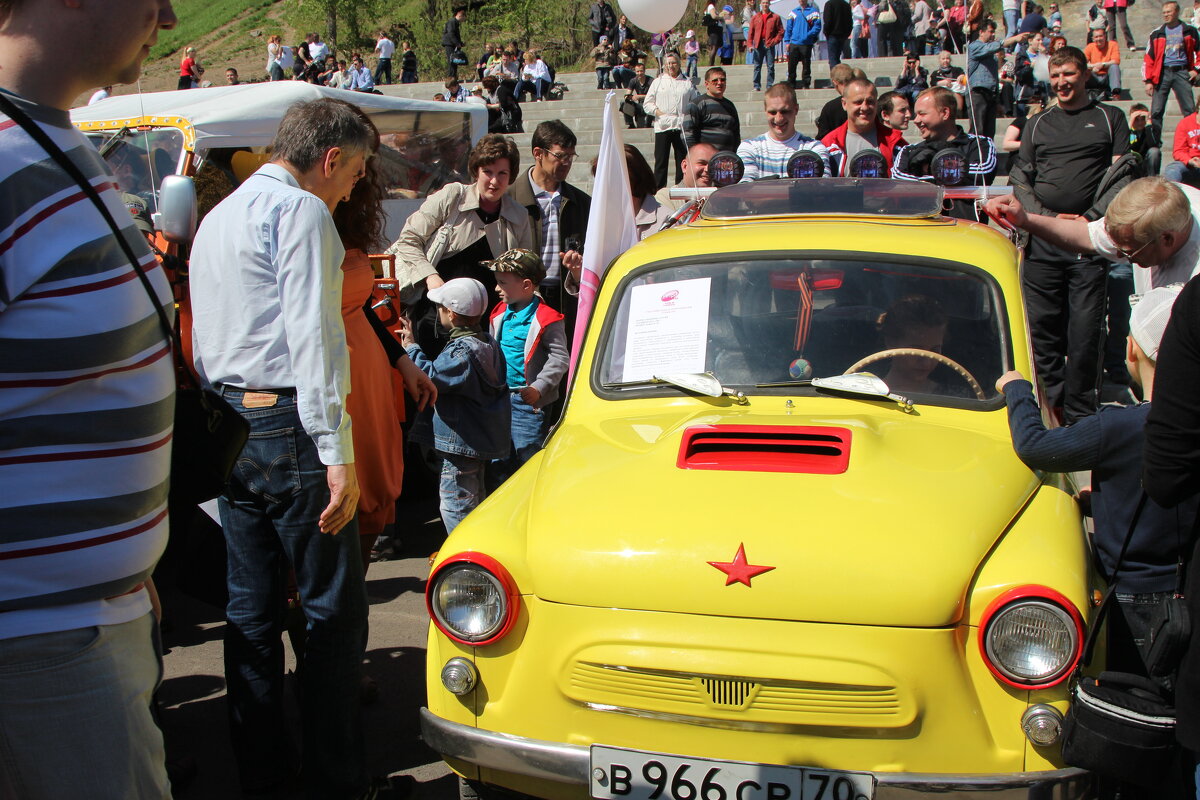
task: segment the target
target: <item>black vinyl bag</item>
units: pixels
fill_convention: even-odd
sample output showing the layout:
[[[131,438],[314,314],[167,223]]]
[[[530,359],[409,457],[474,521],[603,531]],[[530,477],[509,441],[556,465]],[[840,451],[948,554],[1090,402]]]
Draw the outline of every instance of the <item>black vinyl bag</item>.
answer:
[[[1081,670],[1089,664],[1106,614],[1116,600],[1116,578],[1147,498],[1144,492],[1135,510],[1106,592],[1088,634],[1082,657],[1072,677],[1071,702],[1063,723],[1062,756],[1065,763],[1130,784],[1155,787],[1177,757],[1179,746],[1175,738],[1176,716],[1171,688],[1160,680],[1123,672],[1102,672],[1099,677],[1084,675]]]

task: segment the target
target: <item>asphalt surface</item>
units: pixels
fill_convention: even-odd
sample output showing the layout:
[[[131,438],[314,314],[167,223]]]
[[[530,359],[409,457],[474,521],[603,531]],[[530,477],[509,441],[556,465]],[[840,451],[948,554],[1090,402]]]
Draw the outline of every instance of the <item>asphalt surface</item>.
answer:
[[[164,603],[164,678],[159,695],[169,762],[194,762],[197,771],[189,783],[174,787],[176,800],[223,800],[240,796],[236,767],[228,735],[223,658],[224,621],[219,592],[224,578],[218,571],[222,556],[219,528],[204,518],[187,526],[188,533],[175,540],[156,577]],[[424,667],[427,620],[423,595],[429,555],[438,549],[445,535],[437,515],[435,498],[425,495],[420,503],[401,503],[397,522],[402,542],[398,559],[373,563],[367,573],[370,631],[364,671],[379,684],[379,700],[363,708],[369,774],[373,776],[411,775],[416,781],[411,800],[458,800],[457,780],[434,752],[420,742],[418,712],[425,699]],[[288,705],[290,728],[299,734],[298,716],[289,692]],[[289,671],[295,664],[289,647],[285,647]]]

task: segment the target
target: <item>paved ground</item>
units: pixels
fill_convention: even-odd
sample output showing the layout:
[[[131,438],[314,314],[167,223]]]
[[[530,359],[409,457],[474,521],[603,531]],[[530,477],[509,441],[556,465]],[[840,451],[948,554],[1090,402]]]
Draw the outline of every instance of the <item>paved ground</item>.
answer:
[[[378,776],[408,774],[418,781],[413,800],[457,800],[457,781],[438,757],[419,740],[418,710],[424,703],[424,653],[426,621],[423,593],[429,554],[438,548],[444,535],[433,504],[426,502],[415,507],[401,507],[402,519],[409,523],[399,560],[374,563],[367,574],[371,629],[365,669],[380,685],[379,702],[364,709],[370,774]],[[192,755],[199,769],[194,780],[174,793],[178,800],[226,799],[239,797],[237,778],[227,730],[222,658],[223,618],[221,608],[182,593],[179,584],[195,592],[207,573],[203,549],[189,547],[173,554],[166,565],[168,574],[159,576],[169,620],[164,631],[165,677],[160,693],[169,759]],[[199,535],[219,536],[217,529],[202,525]],[[172,580],[171,571],[182,580]]]

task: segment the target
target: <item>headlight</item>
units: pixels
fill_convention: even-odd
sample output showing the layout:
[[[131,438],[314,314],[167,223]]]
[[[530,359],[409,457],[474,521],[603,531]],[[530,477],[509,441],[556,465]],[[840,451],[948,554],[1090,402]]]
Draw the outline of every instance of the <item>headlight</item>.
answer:
[[[1083,632],[1082,621],[1074,607],[1066,598],[1044,587],[1022,587],[1007,592],[991,604],[982,621],[980,632],[980,643],[985,662],[998,679],[1019,688],[1043,688],[1055,685],[1067,677],[1079,660]]]
[[[429,580],[426,592],[427,609],[436,626],[449,637],[463,644],[484,645],[492,643],[503,637],[511,628],[515,620],[519,603],[519,595],[510,574],[494,559],[482,554],[469,552],[456,555],[443,562]]]

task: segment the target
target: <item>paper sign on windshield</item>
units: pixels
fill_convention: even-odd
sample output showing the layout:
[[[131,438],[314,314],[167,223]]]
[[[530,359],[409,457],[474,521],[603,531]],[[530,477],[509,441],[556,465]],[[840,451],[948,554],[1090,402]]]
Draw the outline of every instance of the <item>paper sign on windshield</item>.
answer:
[[[711,279],[705,278],[634,286],[630,293],[630,310],[623,381],[628,382],[649,379],[658,374],[673,372],[703,372],[705,367]]]

